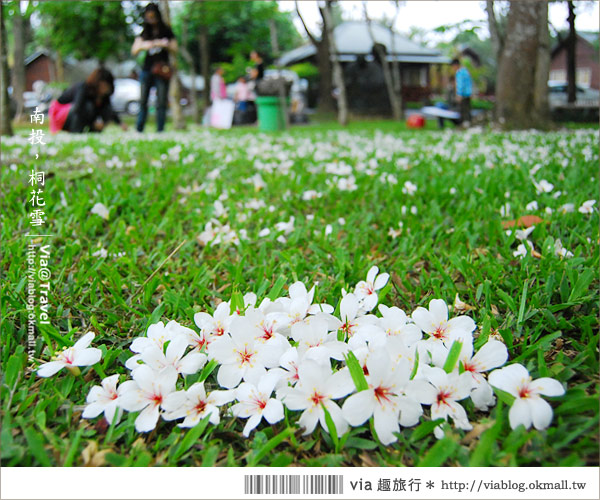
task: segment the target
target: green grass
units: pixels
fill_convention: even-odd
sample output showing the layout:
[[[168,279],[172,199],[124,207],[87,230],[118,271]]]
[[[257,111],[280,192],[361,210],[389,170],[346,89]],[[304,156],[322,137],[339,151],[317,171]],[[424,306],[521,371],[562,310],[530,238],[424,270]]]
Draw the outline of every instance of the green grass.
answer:
[[[48,136],[37,161],[27,140],[27,127],[20,129],[21,139],[3,140],[2,281],[2,445],[1,456],[4,466],[82,465],[93,456],[101,463],[118,466],[177,465],[288,465],[329,466],[348,465],[577,466],[598,464],[598,212],[585,216],[576,210],[584,200],[598,198],[598,129],[543,133],[461,133],[405,130],[402,124],[354,121],[346,130],[336,125],[310,125],[279,135],[265,135],[250,127],[222,132],[199,130],[155,136],[121,135],[117,128],[92,136]],[[507,344],[511,361],[523,363],[534,377],[554,376],[568,388],[565,396],[553,400],[554,420],[548,431],[509,429],[507,407],[501,402],[487,414],[467,408],[477,436],[450,429],[442,441],[434,439],[427,411],[418,427],[403,429],[396,444],[385,447],[374,440],[367,424],[334,441],[320,430],[303,439],[294,412],[272,427],[264,423],[246,439],[241,438],[244,421],[223,417],[219,426],[202,425],[186,431],[160,420],[156,430],[144,436],[134,432],[135,414],[126,414],[118,425],[79,418],[88,392],[105,374],[124,373],[130,339],[143,334],[149,323],[170,318],[194,329],[193,313],[214,310],[217,300],[228,300],[235,290],[266,296],[277,281],[285,288],[296,280],[319,284],[315,301],[337,305],[342,290],[364,278],[372,264],[393,275],[383,303],[411,311],[437,297],[452,303],[456,294],[472,307],[480,343],[496,331]],[[27,287],[28,175],[32,167],[48,171],[44,193],[49,223],[41,232],[51,234],[51,324],[36,337],[35,358],[41,362],[88,330],[96,332],[95,346],[105,351],[101,362],[76,377],[63,371],[48,380],[36,377],[27,358]],[[213,215],[213,202],[226,191],[227,223],[249,233],[239,246],[200,246],[195,239]],[[500,221],[533,212],[543,219],[530,237],[541,257],[513,257],[518,241],[506,235]],[[329,185],[324,165],[346,163],[354,168],[357,191],[340,191]],[[284,244],[277,241],[274,224],[294,216],[297,223]],[[554,192],[537,195],[528,171],[538,164],[542,167],[533,177],[554,183]],[[569,259],[556,258],[552,247],[557,238],[575,255]],[[111,208],[108,222],[89,212],[96,201]],[[259,191],[245,180],[259,172],[267,186]],[[419,187],[413,197],[402,193],[402,185],[409,180]],[[313,189],[323,193],[323,197],[303,202],[302,192]],[[145,281],[182,241],[182,246],[144,286]],[[245,208],[250,199],[264,200],[266,208]],[[568,202],[575,204],[575,212],[562,214],[558,208]],[[387,232],[403,223],[402,234],[394,239]],[[188,195],[177,191],[195,185],[204,187]],[[499,209],[509,201],[511,214],[502,218]],[[92,256],[101,246],[110,253],[106,258]],[[524,206],[537,199],[538,211],[527,211]],[[381,181],[382,174],[395,176],[397,184]],[[257,232],[268,226],[272,234],[260,239]],[[325,225],[332,224],[333,234],[325,236]],[[222,168],[213,182],[208,173]]]

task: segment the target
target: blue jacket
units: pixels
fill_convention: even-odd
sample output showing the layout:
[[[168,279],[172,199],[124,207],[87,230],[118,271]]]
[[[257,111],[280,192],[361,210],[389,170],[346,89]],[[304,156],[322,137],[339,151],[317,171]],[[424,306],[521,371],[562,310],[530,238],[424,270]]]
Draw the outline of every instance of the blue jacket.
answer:
[[[472,93],[472,80],[470,75],[467,69],[462,67],[456,72],[456,87],[457,95],[461,97],[471,97]]]

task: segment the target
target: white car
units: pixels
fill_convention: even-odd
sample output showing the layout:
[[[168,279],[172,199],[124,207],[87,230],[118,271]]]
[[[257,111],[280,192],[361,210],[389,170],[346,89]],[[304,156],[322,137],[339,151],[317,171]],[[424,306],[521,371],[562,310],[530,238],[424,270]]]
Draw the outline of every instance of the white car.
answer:
[[[566,106],[568,102],[567,83],[563,81],[555,81],[551,80],[548,82],[549,96],[549,102],[551,108]],[[600,92],[597,90],[589,88],[585,88],[580,85],[576,85],[576,106],[593,107],[598,107],[600,100]]]
[[[114,79],[114,92],[111,97],[111,103],[116,112],[124,112],[130,115],[137,115],[140,109],[141,85],[139,81],[131,78]],[[150,106],[155,105],[156,99],[156,93],[155,88],[152,88],[150,93],[149,102]]]

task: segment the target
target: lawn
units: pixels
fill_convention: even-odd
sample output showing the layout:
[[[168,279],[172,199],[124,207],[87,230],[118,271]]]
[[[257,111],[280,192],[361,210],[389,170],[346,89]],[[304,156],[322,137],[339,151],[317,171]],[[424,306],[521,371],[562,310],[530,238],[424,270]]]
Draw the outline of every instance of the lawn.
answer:
[[[598,465],[598,296],[599,236],[598,199],[598,129],[574,129],[553,132],[411,131],[389,122],[354,122],[349,128],[321,125],[294,128],[286,134],[265,135],[252,128],[224,131],[194,130],[141,135],[112,128],[99,135],[47,136],[37,158],[24,130],[2,143],[2,187],[2,462],[8,466],[68,465],[371,466],[427,465],[472,466],[567,466]],[[226,413],[233,403],[222,405],[220,422],[216,426],[204,419],[189,430],[162,418],[151,432],[136,432],[136,410],[109,425],[103,417],[82,419],[89,390],[107,376],[120,373],[120,383],[131,377],[124,363],[134,354],[128,349],[134,338],[146,335],[149,325],[173,320],[199,333],[193,316],[200,312],[213,313],[221,302],[230,301],[231,310],[244,308],[242,296],[251,291],[261,300],[287,296],[290,285],[301,280],[308,290],[316,283],[314,304],[329,303],[339,319],[342,295],[366,277],[372,265],[391,276],[379,293],[379,303],[411,313],[439,298],[451,306],[450,317],[466,314],[478,325],[473,334],[476,350],[491,338],[506,344],[509,361],[525,366],[534,379],[552,376],[566,389],[565,395],[547,398],[553,409],[553,421],[546,430],[509,426],[510,396],[496,390],[497,403],[487,411],[477,410],[469,398],[461,402],[474,429],[466,431],[444,423],[442,440],[435,437],[430,409],[426,405],[417,425],[402,426],[393,443],[384,445],[375,436],[372,419],[337,437],[330,420],[304,437],[298,413],[286,407],[284,417],[272,425],[263,420],[246,439],[242,434],[246,421]],[[28,277],[27,247],[31,233],[51,235],[33,241],[50,245],[49,325],[38,325],[32,357],[28,359],[27,307]],[[101,361],[75,375],[64,369],[48,379],[37,376],[36,368],[89,331],[96,334],[91,346],[102,350]],[[32,168],[47,172],[43,191],[47,225],[33,228],[29,223]],[[201,373],[181,376],[177,383],[181,390],[204,378],[207,390],[219,389],[214,363]],[[530,234],[517,226],[509,230],[502,224],[526,215],[538,216]],[[335,360],[332,365],[339,369],[347,363]],[[93,208],[100,202],[109,213]]]

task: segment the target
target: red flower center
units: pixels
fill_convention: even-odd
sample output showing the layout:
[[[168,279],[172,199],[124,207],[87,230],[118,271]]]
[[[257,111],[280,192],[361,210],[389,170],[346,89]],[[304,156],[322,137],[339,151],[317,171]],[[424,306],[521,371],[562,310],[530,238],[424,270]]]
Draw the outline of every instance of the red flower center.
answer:
[[[320,405],[321,402],[324,398],[324,396],[315,391],[311,397],[311,400],[315,406]]]
[[[394,395],[394,394],[389,388],[381,386],[378,386],[378,387],[374,389],[374,393],[377,400],[380,404],[388,403],[392,402],[391,401],[390,397]]]
[[[449,391],[439,391],[437,395],[437,405],[444,404],[448,405],[447,399],[452,395]]]
[[[247,348],[244,348],[244,351],[238,351],[240,358],[241,364],[248,363],[250,363],[251,359],[254,354],[254,352],[248,351]]]
[[[531,396],[531,390],[528,386],[524,386],[520,388],[518,392],[520,398],[527,398]]]

